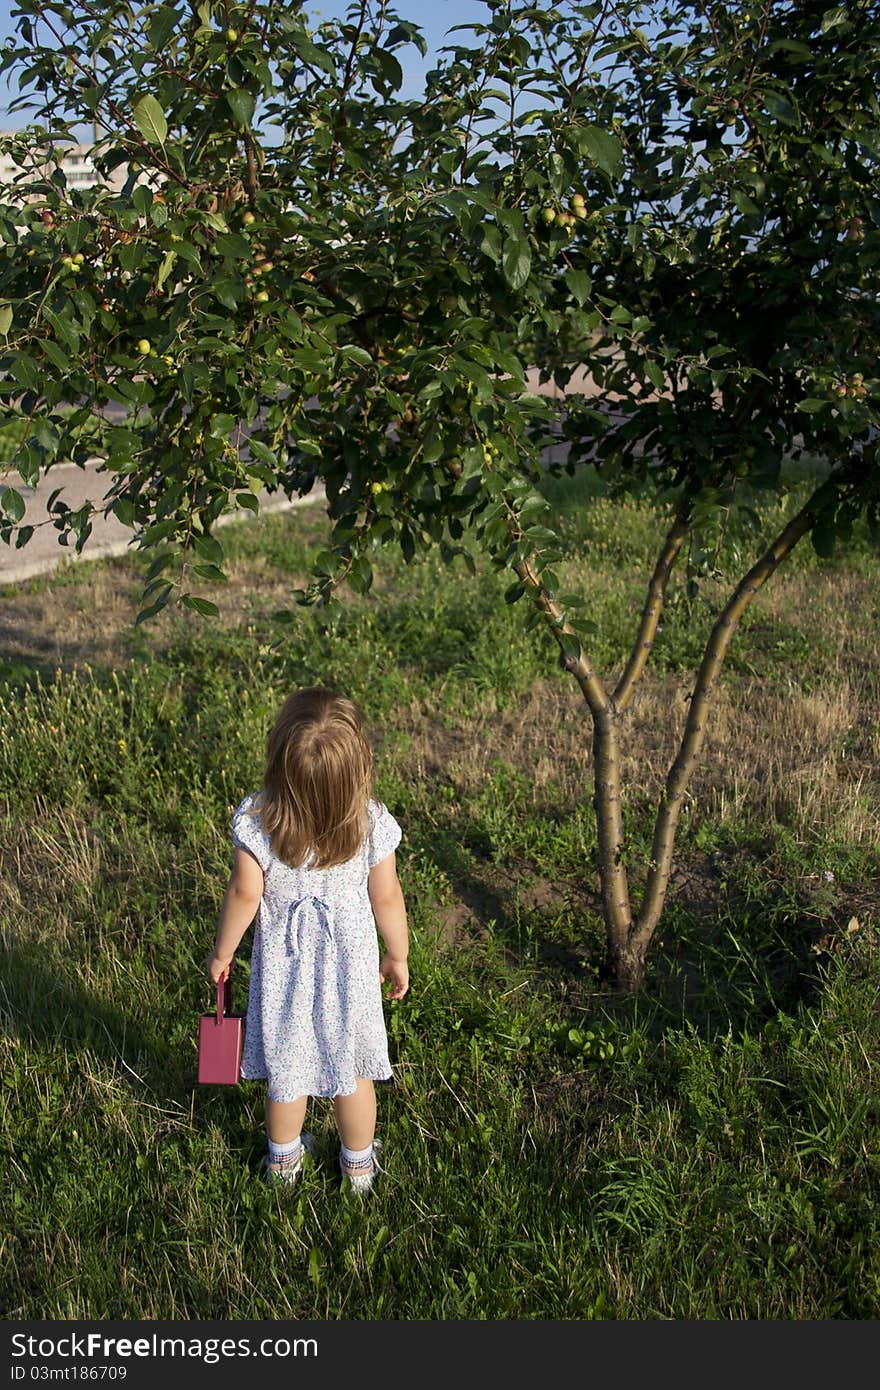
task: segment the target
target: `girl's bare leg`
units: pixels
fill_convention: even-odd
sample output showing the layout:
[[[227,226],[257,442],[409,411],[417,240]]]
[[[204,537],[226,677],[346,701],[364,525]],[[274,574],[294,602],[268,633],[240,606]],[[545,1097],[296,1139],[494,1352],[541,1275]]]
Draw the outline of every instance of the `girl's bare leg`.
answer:
[[[350,1095],[336,1097],[333,1102],[336,1123],[342,1145],[348,1150],[359,1151],[369,1148],[374,1138],[376,1122],[376,1098],[372,1079],[357,1078],[357,1090]]]
[[[275,1145],[289,1144],[300,1135],[306,1112],[307,1096],[301,1096],[290,1102],[278,1102],[267,1099],[265,1109],[266,1125],[268,1137]]]

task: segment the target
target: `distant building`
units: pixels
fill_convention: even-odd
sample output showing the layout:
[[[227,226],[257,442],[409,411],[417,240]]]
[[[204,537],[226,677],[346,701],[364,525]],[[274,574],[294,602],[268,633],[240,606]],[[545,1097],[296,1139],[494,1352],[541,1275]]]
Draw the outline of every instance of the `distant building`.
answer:
[[[102,176],[92,162],[91,153],[94,147],[94,142],[60,142],[46,148],[45,157],[41,157],[42,151],[34,151],[33,164],[21,166],[7,147],[0,149],[0,186],[5,196],[9,197],[18,181],[24,178],[43,177],[48,179],[58,167],[64,174],[68,190],[81,189],[102,185],[117,190],[122,188],[127,177],[127,165],[119,165],[109,177]],[[0,132],[0,141],[4,146],[20,137],[21,131]]]

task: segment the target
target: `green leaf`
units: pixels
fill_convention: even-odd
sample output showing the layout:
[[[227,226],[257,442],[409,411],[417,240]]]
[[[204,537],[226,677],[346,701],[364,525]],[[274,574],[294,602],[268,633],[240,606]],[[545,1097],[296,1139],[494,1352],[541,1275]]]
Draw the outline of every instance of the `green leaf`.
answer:
[[[168,132],[167,120],[159,103],[153,95],[145,95],[134,104],[132,111],[136,123],[141,133],[149,143],[163,145]]]
[[[765,90],[763,94],[763,100],[766,110],[782,124],[791,127],[800,127],[800,118],[797,109],[788,98],[772,90]]]
[[[496,265],[500,263],[502,254],[502,241],[499,229],[492,223],[485,223],[483,227],[483,236],[480,250],[491,259]]]
[[[7,335],[13,320],[13,310],[11,305],[7,301],[0,303],[0,334]]]
[[[217,539],[210,535],[194,535],[193,544],[198,555],[211,564],[217,566],[222,565],[224,558],[223,548]]]
[[[644,365],[645,372],[648,377],[654,386],[660,391],[664,390],[667,384],[665,375],[659,364],[653,359],[646,359]]]
[[[588,299],[592,290],[592,279],[584,270],[570,269],[565,276],[566,283],[578,304],[582,306]]]
[[[205,564],[198,564],[193,566],[194,572],[201,577],[211,582],[224,584],[228,582],[228,578],[221,569],[212,564],[207,563]]]
[[[335,76],[335,66],[331,55],[326,49],[317,47],[298,27],[298,21],[291,15],[283,17],[281,21],[284,28],[291,27],[290,41],[305,62],[322,70],[332,77]]]
[[[166,252],[160,267],[157,278],[157,288],[162,288],[170,273],[176,259],[176,253],[173,249]]]
[[[227,413],[221,413],[212,417],[210,424],[209,431],[210,435],[215,438],[229,437],[236,426],[236,421],[235,417]]]
[[[591,162],[611,178],[617,171],[623,158],[623,146],[617,137],[598,126],[577,126],[572,129],[572,137],[579,151],[587,156]]]
[[[269,466],[274,471],[278,471],[279,465],[276,454],[263,442],[250,436],[247,442],[247,449],[254,459]]]
[[[181,603],[186,607],[206,617],[215,617],[219,615],[219,610],[215,604],[205,599],[195,595],[187,594],[182,596]]]
[[[234,119],[239,126],[246,127],[250,124],[254,113],[255,105],[255,98],[250,92],[243,88],[235,88],[225,94],[225,99]]]
[[[180,19],[179,13],[171,6],[162,6],[151,16],[149,28],[149,41],[152,48],[162,51]]]
[[[797,403],[796,409],[803,413],[816,413],[825,408],[828,402],[817,398],[807,398]]]
[[[737,209],[745,215],[756,216],[760,216],[760,209],[750,197],[742,189],[734,189],[732,195],[732,200]]]
[[[341,348],[341,356],[346,359],[365,366],[373,366],[373,359],[367,350],[357,345],[347,344]]]
[[[213,291],[216,298],[223,306],[233,311],[237,308],[239,300],[239,285],[227,278],[215,280],[213,286]]]
[[[403,82],[403,71],[397,58],[385,49],[375,48],[373,52],[373,56],[381,71],[387,85],[393,90],[399,90]]]
[[[59,371],[64,372],[68,371],[71,365],[70,360],[54,341],[50,339],[43,339],[42,344],[43,352],[48,359]]]
[[[348,583],[356,594],[365,594],[371,586],[373,577],[371,566],[365,557],[359,556],[353,560],[347,575]]]
[[[167,605],[173,591],[173,585],[167,581],[164,587],[152,604],[140,610],[135,619],[135,626],[139,625],[147,620],[156,614]]]
[[[39,387],[39,375],[36,365],[28,355],[22,352],[15,352],[9,356],[9,370],[14,378],[27,390],[37,391]]]
[[[531,253],[528,241],[524,239],[508,237],[505,241],[502,259],[502,268],[504,277],[511,289],[516,290],[521,289],[528,279],[531,267]]]
[[[0,507],[9,519],[14,523],[20,522],[25,513],[25,502],[19,493],[11,487],[4,487],[0,493]]]
[[[294,351],[291,355],[291,362],[309,372],[323,371],[327,364],[327,358],[312,348],[301,348]]]

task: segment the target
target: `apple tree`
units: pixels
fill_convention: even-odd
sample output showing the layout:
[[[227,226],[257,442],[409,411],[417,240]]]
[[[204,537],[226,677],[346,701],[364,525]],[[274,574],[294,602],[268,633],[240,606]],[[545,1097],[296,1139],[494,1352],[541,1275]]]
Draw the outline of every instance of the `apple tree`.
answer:
[[[35,122],[5,144],[22,168],[0,207],[1,412],[22,434],[15,466],[29,484],[59,461],[98,459],[103,498],[73,511],[56,495],[50,524],[82,548],[98,507],[114,513],[153,556],[142,617],[175,599],[206,614],[214,610],[197,585],[222,577],[223,551],[213,524],[230,507],[254,508],[264,485],[302,494],[319,480],[326,490],[331,536],[305,600],[329,601],[341,580],[365,591],[380,548],[399,544],[406,559],[435,544],[450,563],[474,536],[557,646],[592,715],[599,860],[610,959],[620,985],[637,988],[664,900],[681,800],[699,756],[718,672],[745,607],[803,535],[825,550],[866,510],[876,523],[878,115],[872,84],[880,37],[872,5],[562,3],[538,6],[486,0],[485,22],[453,34],[421,98],[402,97],[401,48],[424,44],[417,27],[380,0],[355,0],[344,18],[309,27],[298,4],[144,5],[22,0],[2,65],[16,70]],[[718,614],[694,688],[686,730],[660,802],[646,890],[639,908],[630,907],[621,807],[619,740],[660,619],[671,570],[717,516],[781,489],[781,459],[799,448],[824,454],[830,471],[806,506],[748,571]],[[591,616],[578,596],[559,593],[559,537],[541,491],[543,448],[555,424],[569,437],[571,462],[597,454],[612,489],[651,486],[670,516],[628,662],[612,684],[590,662]],[[69,188],[47,155],[87,121],[100,132],[93,158],[108,181],[95,189]],[[563,417],[526,390],[525,367],[538,362],[563,385],[580,365],[601,390],[598,401],[570,393]],[[17,488],[0,492],[3,539],[25,545],[32,530]]]

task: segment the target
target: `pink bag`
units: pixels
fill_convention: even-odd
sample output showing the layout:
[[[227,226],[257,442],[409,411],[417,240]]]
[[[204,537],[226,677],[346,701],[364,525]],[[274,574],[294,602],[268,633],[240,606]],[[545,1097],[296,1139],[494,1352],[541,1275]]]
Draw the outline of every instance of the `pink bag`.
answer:
[[[199,1031],[198,1079],[199,1084],[236,1084],[239,1080],[244,1038],[244,1015],[232,1013],[231,965],[225,981],[218,981],[216,1012],[201,1016]]]

